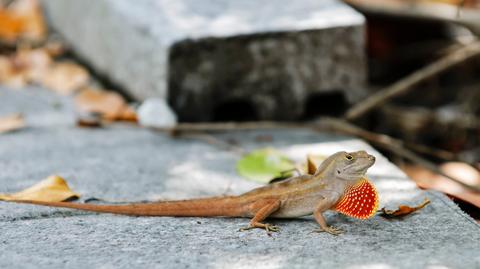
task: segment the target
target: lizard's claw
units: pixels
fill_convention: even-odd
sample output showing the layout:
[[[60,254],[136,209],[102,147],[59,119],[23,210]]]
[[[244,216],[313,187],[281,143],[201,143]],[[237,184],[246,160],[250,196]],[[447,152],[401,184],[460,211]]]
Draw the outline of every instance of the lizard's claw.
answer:
[[[265,224],[265,227],[264,227],[267,232],[279,232],[280,230],[281,229],[277,226],[268,224]]]
[[[313,231],[314,232],[320,233],[321,232],[326,232],[328,233],[336,236],[341,234],[342,232],[343,234],[343,230],[336,228],[332,226],[328,226],[325,228],[320,228]]]
[[[261,223],[256,223],[254,224],[250,224],[250,226],[238,229],[240,230],[238,231],[244,231],[253,229],[258,228],[265,229],[268,235],[271,232],[278,232],[280,231],[279,227],[274,225]]]
[[[252,229],[256,227],[249,226],[247,227],[243,227],[238,230],[240,232],[246,231]]]

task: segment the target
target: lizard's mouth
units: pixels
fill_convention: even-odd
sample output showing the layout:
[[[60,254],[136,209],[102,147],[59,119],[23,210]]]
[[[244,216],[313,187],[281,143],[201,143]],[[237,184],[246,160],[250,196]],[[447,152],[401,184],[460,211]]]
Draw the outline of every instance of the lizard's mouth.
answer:
[[[363,165],[358,167],[358,169],[356,169],[360,172],[363,171],[363,173],[366,173],[367,169],[371,167],[372,165],[373,167],[374,162],[368,162]]]
[[[364,158],[361,162],[360,160],[351,165],[345,167],[345,170],[350,170],[351,174],[357,174],[363,176],[367,171],[375,162],[375,157],[374,157],[370,155],[369,156],[368,158]]]

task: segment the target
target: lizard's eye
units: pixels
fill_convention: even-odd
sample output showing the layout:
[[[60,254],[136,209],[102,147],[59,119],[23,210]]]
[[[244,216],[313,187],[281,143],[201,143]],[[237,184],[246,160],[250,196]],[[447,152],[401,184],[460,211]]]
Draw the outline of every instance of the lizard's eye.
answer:
[[[347,160],[353,160],[353,156],[349,154],[347,154],[346,157]]]

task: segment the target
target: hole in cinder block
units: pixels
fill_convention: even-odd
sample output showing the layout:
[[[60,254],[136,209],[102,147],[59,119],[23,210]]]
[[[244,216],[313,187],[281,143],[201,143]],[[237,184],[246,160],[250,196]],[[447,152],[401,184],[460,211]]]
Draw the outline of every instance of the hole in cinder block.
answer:
[[[251,102],[241,99],[235,99],[233,100],[229,100],[218,104],[214,107],[213,114],[213,121],[254,121],[258,120],[258,116],[255,108]]]
[[[303,119],[312,119],[319,116],[340,116],[345,112],[348,107],[348,103],[343,93],[339,91],[330,91],[326,92],[320,92],[311,94],[307,99]]]

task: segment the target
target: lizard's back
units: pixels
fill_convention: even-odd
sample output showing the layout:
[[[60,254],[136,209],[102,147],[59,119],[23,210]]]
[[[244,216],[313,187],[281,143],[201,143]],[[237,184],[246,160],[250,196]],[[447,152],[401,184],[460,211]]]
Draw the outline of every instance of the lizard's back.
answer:
[[[253,203],[265,199],[276,199],[280,200],[280,208],[270,216],[274,217],[285,218],[304,216],[312,214],[318,201],[324,198],[323,194],[326,190],[326,182],[320,178],[315,178],[311,175],[304,175],[296,177],[255,189],[239,196],[239,199],[243,200],[246,203]]]

